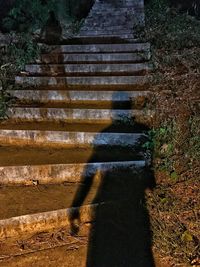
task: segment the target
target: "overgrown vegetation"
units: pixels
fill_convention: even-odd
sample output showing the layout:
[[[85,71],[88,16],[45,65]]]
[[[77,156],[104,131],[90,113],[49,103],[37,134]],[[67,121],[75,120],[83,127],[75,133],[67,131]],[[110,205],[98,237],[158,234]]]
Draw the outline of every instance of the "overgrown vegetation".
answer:
[[[14,31],[12,30],[19,32],[28,32],[32,33],[37,30],[44,26],[47,21],[49,17],[49,13],[54,10],[55,10],[55,1],[53,0],[46,1],[36,0],[33,1],[29,0],[16,0],[15,5],[11,10],[8,15],[4,20],[4,25],[8,31]]]
[[[35,59],[39,54],[39,48],[34,40],[34,32],[44,26],[48,18],[50,10],[53,9],[54,5],[53,0],[48,2],[47,4],[42,4],[42,1],[38,0],[33,1],[17,0],[15,3],[15,5],[3,22],[4,28],[9,33],[8,38],[10,43],[4,46],[1,46],[0,53],[1,58],[0,61],[0,119],[6,118],[6,111],[11,101],[11,100],[7,92],[8,89],[12,89],[14,86],[14,77],[16,73],[24,68],[25,64]]]
[[[58,40],[61,38],[62,30],[61,24],[67,24],[69,21],[69,30],[71,35],[78,30],[81,22],[77,21],[75,16],[77,12],[77,8],[79,1],[74,1],[70,0],[66,1],[60,1],[50,0],[46,1],[42,0],[16,0],[14,6],[3,20],[3,29],[7,31],[10,43],[6,46],[0,47],[0,119],[5,118],[7,108],[10,102],[10,99],[6,91],[7,89],[11,89],[14,85],[13,81],[15,74],[19,71],[23,70],[25,65],[30,62],[34,61],[34,59],[38,57],[40,53],[40,48],[37,43],[38,38],[43,39],[50,38],[50,40],[54,39]]]
[[[9,49],[5,47],[0,47],[0,56],[1,54],[0,63],[0,119],[4,119],[6,116],[6,112],[11,100],[7,92],[7,90],[12,89],[13,83],[13,73],[15,73],[16,69],[15,70],[15,65],[11,63],[10,59],[8,58],[7,54],[9,54],[7,50]]]
[[[176,49],[176,50],[190,47],[199,46],[200,42],[200,26],[199,28],[200,22],[194,16],[190,16],[186,13],[177,13],[176,9],[170,8],[167,0],[153,0],[147,5],[146,14],[146,19],[147,17],[146,24],[147,25],[146,32],[146,37],[151,40],[151,44],[158,49],[162,49],[171,50]]]
[[[200,21],[195,18],[185,13],[179,13],[176,9],[171,8],[167,0],[151,0],[146,7],[146,38],[151,42],[152,48],[152,60],[155,68],[154,79],[151,90],[155,91],[155,99],[152,100],[152,108],[156,109],[156,116],[153,129],[149,133],[149,140],[146,144],[146,147],[153,150],[153,162],[157,185],[156,190],[148,196],[148,200],[152,221],[152,225],[154,233],[154,243],[156,248],[165,256],[171,256],[176,263],[186,262],[192,265],[199,264],[199,258],[200,230],[198,224],[200,217],[199,211],[200,179],[200,169],[199,165],[200,157],[200,97],[199,93],[200,87]]]
[[[10,43],[10,45],[0,47],[0,103],[0,119],[4,119],[6,117],[6,113],[7,109],[12,102],[7,91],[12,89],[15,87],[14,80],[16,73],[20,71],[24,68],[25,64],[33,60],[37,57],[39,53],[39,49],[37,45],[33,42],[31,38],[29,38],[29,34],[22,36],[18,36],[18,40],[15,39],[15,41]]]

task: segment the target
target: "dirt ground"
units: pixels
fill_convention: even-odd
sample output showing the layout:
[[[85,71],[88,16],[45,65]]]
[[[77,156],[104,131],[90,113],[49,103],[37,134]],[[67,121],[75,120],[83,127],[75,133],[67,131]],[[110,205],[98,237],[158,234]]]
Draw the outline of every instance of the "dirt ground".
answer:
[[[153,166],[157,186],[155,190],[147,196],[151,218],[151,222],[154,235],[154,246],[164,258],[170,257],[175,267],[182,263],[191,264],[188,266],[199,266],[200,264],[200,204],[200,168],[199,163],[200,159],[199,155],[200,149],[200,97],[199,66],[196,60],[192,61],[192,55],[194,59],[200,48],[191,48],[180,51],[172,51],[156,50],[155,55],[158,66],[156,75],[162,77],[159,83],[156,81],[152,88],[155,93],[155,97],[152,101],[152,105],[156,110],[156,117],[154,123],[154,131],[151,135],[154,149],[153,158]],[[168,58],[171,61],[170,64],[162,62]]]

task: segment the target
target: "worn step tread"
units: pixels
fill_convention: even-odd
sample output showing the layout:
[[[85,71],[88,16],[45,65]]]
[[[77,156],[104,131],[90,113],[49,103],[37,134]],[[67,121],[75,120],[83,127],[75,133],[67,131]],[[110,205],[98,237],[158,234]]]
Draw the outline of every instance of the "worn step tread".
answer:
[[[108,133],[104,132],[100,133],[78,132],[51,131],[27,130],[0,130],[0,137],[1,145],[27,145],[51,147],[88,147],[86,146],[93,147],[104,146],[109,147],[113,146],[122,147],[133,147],[131,148],[137,147],[139,143],[143,141],[145,136],[144,134],[136,133]]]

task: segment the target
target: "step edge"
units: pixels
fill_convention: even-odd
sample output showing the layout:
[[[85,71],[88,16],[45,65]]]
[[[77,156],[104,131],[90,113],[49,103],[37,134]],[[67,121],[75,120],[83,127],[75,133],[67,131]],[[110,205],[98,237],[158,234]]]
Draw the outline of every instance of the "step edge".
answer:
[[[89,174],[94,173],[98,170],[101,174],[105,171],[113,170],[113,168],[118,169],[130,168],[134,171],[145,168],[147,166],[147,162],[144,160],[137,160],[133,161],[125,161],[103,162],[85,163],[63,164],[57,164],[35,165],[9,166],[0,166],[0,185],[8,186],[19,185],[25,185],[27,186],[34,185],[34,182],[38,184],[59,184],[67,182],[68,183],[78,183],[82,181],[84,171],[86,167]],[[41,177],[41,173],[44,175]],[[98,179],[102,179],[99,176]]]
[[[51,230],[55,228],[60,228],[70,226],[70,217],[74,212],[79,211],[80,215],[80,221],[85,222],[92,221],[94,218],[96,209],[102,205],[106,205],[103,203],[95,204],[84,205],[80,207],[74,207],[45,212],[24,215],[1,220],[0,221],[0,240],[9,238],[14,237],[18,237],[29,232],[32,234],[40,232],[47,231]]]

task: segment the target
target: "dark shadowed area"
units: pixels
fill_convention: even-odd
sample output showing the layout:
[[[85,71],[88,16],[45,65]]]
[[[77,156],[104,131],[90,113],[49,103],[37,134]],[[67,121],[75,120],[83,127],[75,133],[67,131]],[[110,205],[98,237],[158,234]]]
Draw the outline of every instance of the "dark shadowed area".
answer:
[[[140,171],[135,172],[133,169],[113,170],[103,174],[101,181],[98,185],[97,193],[93,200],[93,203],[100,203],[99,209],[97,208],[89,240],[87,259],[87,267],[138,267],[155,267],[151,249],[152,245],[152,236],[150,226],[148,211],[146,206],[145,195],[146,189],[153,189],[155,185],[153,174],[148,167]],[[95,177],[100,173],[100,169],[96,171],[96,174],[88,175],[89,171],[86,166],[83,176],[82,183],[75,196],[72,205],[74,207],[81,207],[95,182]],[[79,227],[77,223],[79,219],[79,211],[72,215],[71,222],[72,233],[75,235],[79,232]],[[94,150],[88,163],[94,162],[94,158],[100,161],[103,161],[103,156],[100,147]],[[141,143],[145,140],[141,140],[135,147],[131,148],[136,155],[141,152]],[[110,132],[118,119],[117,116],[113,119],[113,124],[103,130],[102,133]],[[119,161],[119,155],[113,152],[111,162]],[[141,124],[135,124],[135,129],[141,129],[145,127]],[[131,102],[126,105],[126,109],[131,109]],[[113,110],[117,108],[115,103]]]
[[[9,12],[12,8],[15,2],[15,0],[0,0],[0,30],[2,30],[2,20],[7,16]]]

